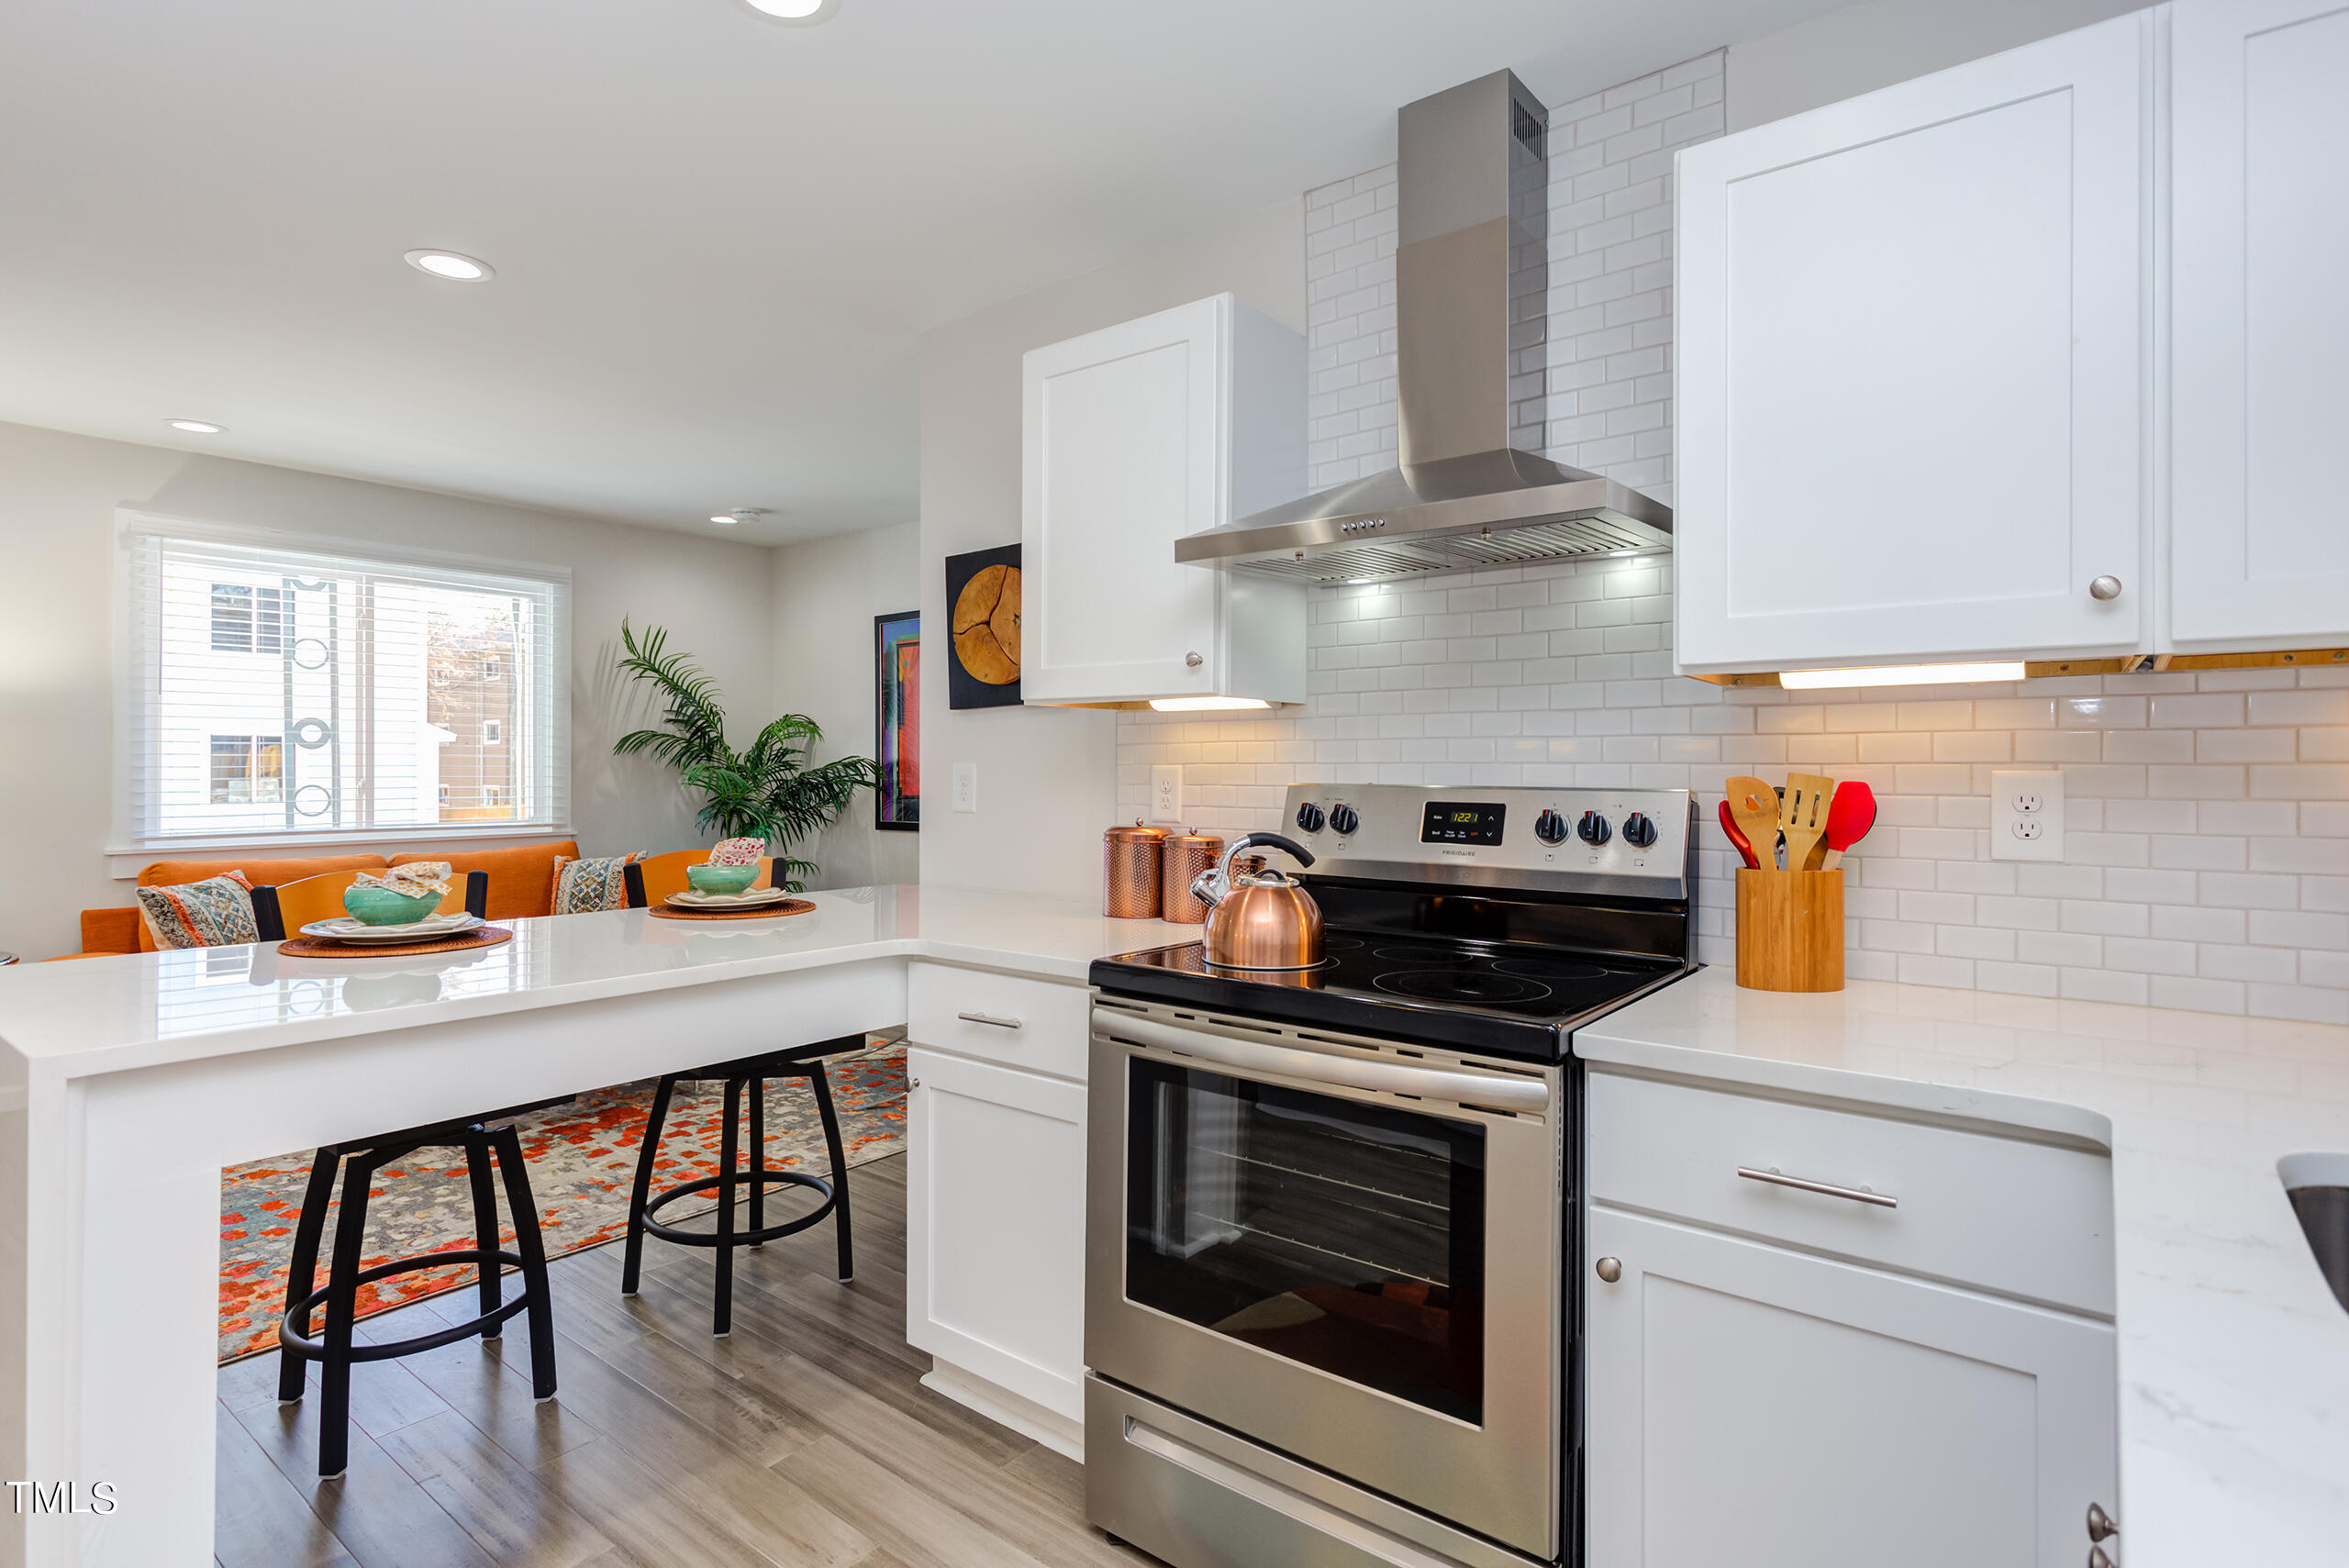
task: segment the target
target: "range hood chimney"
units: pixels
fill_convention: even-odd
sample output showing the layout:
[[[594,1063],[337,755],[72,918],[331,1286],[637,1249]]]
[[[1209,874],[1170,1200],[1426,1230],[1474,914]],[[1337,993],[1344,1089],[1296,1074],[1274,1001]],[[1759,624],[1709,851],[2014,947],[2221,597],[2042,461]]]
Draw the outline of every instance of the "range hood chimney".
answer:
[[[1671,509],[1614,481],[1553,463],[1531,450],[1543,440],[1548,254],[1546,108],[1506,70],[1408,105],[1398,115],[1397,373],[1399,467],[1176,541],[1176,561],[1312,583],[1383,581],[1464,567],[1670,547]]]

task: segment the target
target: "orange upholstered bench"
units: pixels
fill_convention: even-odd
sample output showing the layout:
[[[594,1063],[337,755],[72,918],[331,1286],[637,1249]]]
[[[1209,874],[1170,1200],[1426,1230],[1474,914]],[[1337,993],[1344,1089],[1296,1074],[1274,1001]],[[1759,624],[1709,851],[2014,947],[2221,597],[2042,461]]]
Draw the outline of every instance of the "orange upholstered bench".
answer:
[[[355,870],[379,872],[392,865],[433,860],[448,862],[460,878],[476,869],[488,873],[487,919],[540,917],[550,912],[556,859],[578,857],[576,841],[567,840],[504,849],[472,851],[417,851],[390,858],[370,853],[276,860],[249,856],[155,862],[141,870],[136,883],[141,887],[180,885],[240,869],[252,884],[276,885],[327,873]],[[81,913],[82,956],[155,951],[136,906],[128,907],[85,910]]]

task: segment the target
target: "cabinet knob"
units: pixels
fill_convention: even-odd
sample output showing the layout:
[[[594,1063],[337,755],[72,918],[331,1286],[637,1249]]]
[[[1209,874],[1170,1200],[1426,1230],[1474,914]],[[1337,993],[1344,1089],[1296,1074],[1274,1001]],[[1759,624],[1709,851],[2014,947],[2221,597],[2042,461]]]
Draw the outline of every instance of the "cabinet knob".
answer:
[[[921,1079],[918,1076],[909,1076],[907,1080],[908,1088],[918,1088],[921,1086]]]
[[[2101,1542],[2118,1533],[2118,1527],[2099,1504],[2092,1502],[2088,1507],[2086,1518],[2087,1531],[2092,1542]]]
[[[1197,668],[1202,665],[1204,662],[1203,656],[1195,651],[1186,653],[1185,662],[1187,668]],[[2117,585],[2114,591],[2118,592]]]
[[[2094,578],[2089,586],[2089,592],[2092,597],[2099,601],[2108,602],[2118,598],[2123,591],[2121,581],[2114,575],[2105,574]]]
[[[1604,1283],[1613,1284],[1619,1282],[1622,1275],[1622,1266],[1619,1259],[1610,1256],[1599,1258],[1596,1264],[1596,1273]]]

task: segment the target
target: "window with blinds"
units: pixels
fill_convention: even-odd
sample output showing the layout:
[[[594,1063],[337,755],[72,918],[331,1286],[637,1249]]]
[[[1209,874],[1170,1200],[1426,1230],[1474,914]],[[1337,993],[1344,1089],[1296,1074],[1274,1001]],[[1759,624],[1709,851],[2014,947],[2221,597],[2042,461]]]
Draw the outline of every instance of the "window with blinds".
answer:
[[[562,571],[351,547],[346,544],[134,517],[124,530],[128,595],[124,750],[128,833],[139,846],[206,839],[500,834],[563,825],[568,808],[568,574]]]

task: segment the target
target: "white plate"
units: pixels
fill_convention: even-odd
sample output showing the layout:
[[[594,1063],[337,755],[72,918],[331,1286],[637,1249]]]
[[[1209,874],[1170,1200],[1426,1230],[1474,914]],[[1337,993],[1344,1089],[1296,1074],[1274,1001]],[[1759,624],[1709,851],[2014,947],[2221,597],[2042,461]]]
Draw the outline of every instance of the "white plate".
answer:
[[[436,915],[420,921],[386,926],[368,926],[348,916],[310,923],[300,928],[303,936],[341,942],[362,944],[387,944],[432,940],[475,929],[486,923],[467,911],[448,915]]]
[[[669,895],[667,901],[684,907],[717,909],[747,907],[783,901],[790,896],[785,890],[768,887],[751,889],[738,895],[707,895],[686,889]]]

